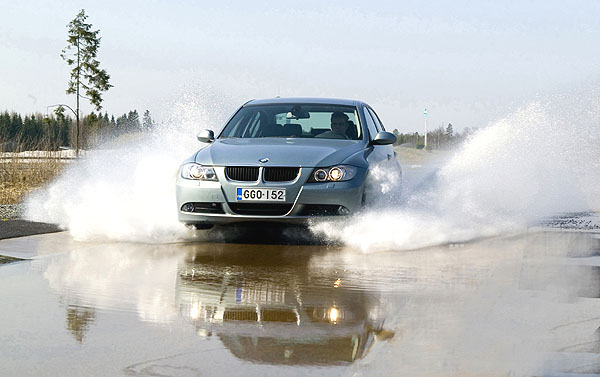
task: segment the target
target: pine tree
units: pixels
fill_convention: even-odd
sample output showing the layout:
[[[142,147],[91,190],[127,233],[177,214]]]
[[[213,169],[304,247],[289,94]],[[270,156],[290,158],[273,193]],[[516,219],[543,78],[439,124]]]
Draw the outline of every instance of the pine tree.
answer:
[[[76,132],[76,153],[79,154],[80,122],[80,109],[79,104],[80,94],[80,90],[83,89],[90,103],[95,106],[96,110],[100,112],[102,100],[102,92],[106,91],[112,86],[109,82],[110,77],[105,70],[99,68],[100,63],[96,58],[100,43],[99,30],[92,31],[92,25],[86,22],[87,16],[83,8],[72,21],[67,25],[68,29],[68,44],[66,48],[62,50],[61,56],[70,66],[74,66],[71,72],[70,79],[67,90],[67,94],[76,94],[76,100],[77,104],[75,113],[77,125]]]
[[[141,127],[139,117],[137,110],[134,110],[129,112],[127,117],[129,129],[129,131],[137,131],[141,129]]]
[[[144,131],[151,131],[154,127],[154,123],[151,117],[149,110],[146,110],[144,113],[143,118],[142,127]]]
[[[7,110],[6,112],[0,113],[0,142],[4,142],[8,140],[9,139],[10,121],[10,116]]]
[[[127,131],[128,125],[128,121],[127,116],[128,115],[124,114],[123,115],[117,118],[116,121],[116,128],[119,133],[123,133]]]
[[[21,131],[22,133],[23,126],[23,122],[22,118],[20,114],[13,113],[11,116],[11,123],[9,131],[9,138],[12,139],[16,137]]]

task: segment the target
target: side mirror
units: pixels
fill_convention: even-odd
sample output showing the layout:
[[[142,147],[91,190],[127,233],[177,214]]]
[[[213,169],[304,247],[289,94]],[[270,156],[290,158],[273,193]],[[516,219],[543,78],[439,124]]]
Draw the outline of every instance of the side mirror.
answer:
[[[384,131],[380,131],[382,132],[378,132],[372,141],[372,144],[377,145],[387,145],[395,143],[397,139],[395,135],[392,133]]]
[[[202,130],[197,134],[197,138],[200,142],[209,143],[213,142],[215,137],[214,134],[215,133],[211,130]]]

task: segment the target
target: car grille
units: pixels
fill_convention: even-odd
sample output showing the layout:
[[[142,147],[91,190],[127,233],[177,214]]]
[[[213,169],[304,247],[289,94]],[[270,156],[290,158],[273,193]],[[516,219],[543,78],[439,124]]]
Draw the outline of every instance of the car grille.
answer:
[[[289,309],[262,309],[261,315],[262,321],[267,322],[297,322],[297,315],[293,310]]]
[[[228,203],[231,210],[237,214],[244,215],[269,216],[282,216],[288,213],[292,209],[293,205],[292,203],[288,204],[272,203]]]
[[[300,168],[296,167],[266,167],[264,170],[264,180],[268,182],[278,182],[293,181],[298,176],[300,172]]]
[[[258,315],[255,308],[241,309],[232,309],[226,308],[223,314],[223,321],[258,321]]]
[[[238,181],[257,181],[259,173],[259,167],[226,167],[225,172],[228,179]]]

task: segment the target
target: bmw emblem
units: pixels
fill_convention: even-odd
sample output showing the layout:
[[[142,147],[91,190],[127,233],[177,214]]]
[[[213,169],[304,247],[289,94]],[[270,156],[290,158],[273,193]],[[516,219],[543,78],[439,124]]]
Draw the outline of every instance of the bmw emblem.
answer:
[[[257,160],[261,163],[265,163],[269,162],[269,158],[264,158]]]

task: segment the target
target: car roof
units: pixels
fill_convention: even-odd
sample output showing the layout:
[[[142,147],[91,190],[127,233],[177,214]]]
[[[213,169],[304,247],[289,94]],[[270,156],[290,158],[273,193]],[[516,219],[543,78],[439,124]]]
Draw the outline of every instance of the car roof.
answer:
[[[257,99],[251,100],[244,104],[244,106],[258,105],[273,104],[322,104],[339,105],[356,106],[362,103],[361,101],[345,99],[326,98],[310,97],[292,97],[286,98],[274,97],[276,98],[261,99]]]

